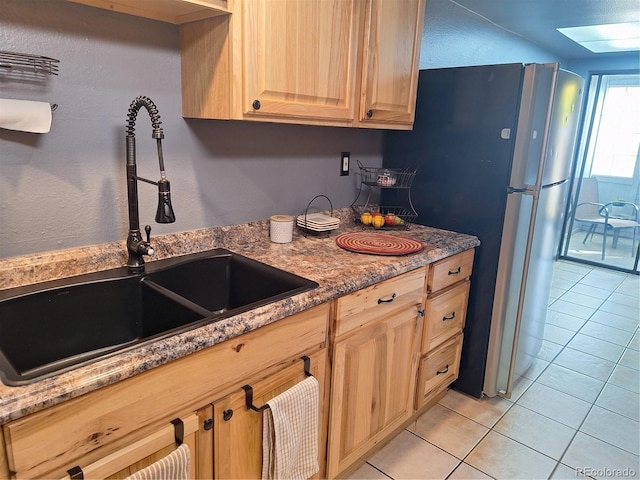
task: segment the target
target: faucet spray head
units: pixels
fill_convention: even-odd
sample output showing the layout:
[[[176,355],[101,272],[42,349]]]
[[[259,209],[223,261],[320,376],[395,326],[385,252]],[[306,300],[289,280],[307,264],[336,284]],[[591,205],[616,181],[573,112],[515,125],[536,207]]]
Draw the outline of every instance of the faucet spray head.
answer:
[[[156,223],[171,223],[175,222],[175,215],[171,203],[170,182],[165,178],[163,178],[158,181],[158,189],[159,193],[158,206],[155,219]]]

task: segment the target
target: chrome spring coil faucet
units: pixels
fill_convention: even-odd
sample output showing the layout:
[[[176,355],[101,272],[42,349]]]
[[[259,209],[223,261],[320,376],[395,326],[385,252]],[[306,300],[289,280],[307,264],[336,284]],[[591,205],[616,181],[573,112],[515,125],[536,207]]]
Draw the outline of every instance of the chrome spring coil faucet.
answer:
[[[156,106],[148,97],[140,96],[134,99],[129,108],[127,117],[126,138],[126,165],[129,223],[129,232],[127,240],[128,259],[127,266],[131,272],[140,272],[144,270],[144,260],[143,255],[154,255],[154,250],[150,242],[151,226],[145,226],[147,240],[143,240],[140,230],[139,219],[137,180],[158,186],[159,196],[159,201],[155,219],[156,223],[173,223],[175,219],[170,196],[170,182],[166,179],[161,141],[164,137],[159,114]],[[156,182],[137,176],[135,138],[135,125],[137,114],[141,107],[145,107],[149,114],[152,125],[152,138],[156,138],[160,172],[160,180]]]

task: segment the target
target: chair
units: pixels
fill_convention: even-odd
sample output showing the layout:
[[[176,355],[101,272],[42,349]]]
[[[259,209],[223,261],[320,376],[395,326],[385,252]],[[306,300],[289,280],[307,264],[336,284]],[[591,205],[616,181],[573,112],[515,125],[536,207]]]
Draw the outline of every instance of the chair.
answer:
[[[604,204],[599,202],[598,185],[597,178],[592,177],[588,178],[583,178],[580,186],[580,190],[574,216],[575,221],[591,224],[582,243],[584,244],[591,233],[592,238],[598,225],[603,227],[603,238],[601,259],[605,260],[607,234],[611,230],[613,234],[612,248],[617,248],[618,239],[621,230],[625,228],[633,228],[633,239],[631,251],[632,256],[634,256],[637,230],[640,226],[639,219],[639,207],[633,203],[622,201],[615,201]],[[627,207],[626,211],[632,213],[624,215],[618,214],[613,216],[611,210],[613,206],[620,207]]]

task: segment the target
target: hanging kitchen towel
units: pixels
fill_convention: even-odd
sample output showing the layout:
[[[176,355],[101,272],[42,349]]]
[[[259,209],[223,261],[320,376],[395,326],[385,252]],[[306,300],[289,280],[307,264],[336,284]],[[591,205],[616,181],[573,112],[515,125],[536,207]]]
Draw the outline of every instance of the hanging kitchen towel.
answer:
[[[189,473],[190,469],[190,449],[186,444],[182,444],[167,456],[126,478],[126,480],[188,480],[190,477]]]
[[[262,478],[272,480],[291,480],[296,479],[305,480],[319,471],[318,460],[318,405],[319,387],[318,382],[312,375],[268,402],[269,408],[263,412],[263,459]]]
[[[49,103],[42,102],[8,99],[0,99],[0,128],[22,131],[33,133],[49,133],[52,119],[52,111]]]

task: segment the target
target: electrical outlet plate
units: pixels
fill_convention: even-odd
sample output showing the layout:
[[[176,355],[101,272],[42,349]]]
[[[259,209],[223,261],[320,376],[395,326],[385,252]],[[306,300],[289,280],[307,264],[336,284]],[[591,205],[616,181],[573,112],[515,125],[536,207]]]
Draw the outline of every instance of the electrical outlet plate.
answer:
[[[341,155],[341,167],[340,174],[341,176],[345,176],[349,175],[350,156],[350,152],[342,152]]]

